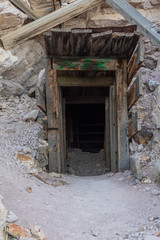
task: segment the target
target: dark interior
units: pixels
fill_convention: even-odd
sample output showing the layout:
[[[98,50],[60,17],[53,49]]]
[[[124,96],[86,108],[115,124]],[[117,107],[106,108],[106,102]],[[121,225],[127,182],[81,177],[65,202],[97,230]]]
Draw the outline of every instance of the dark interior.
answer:
[[[67,143],[68,147],[78,148],[83,150],[84,151],[94,153],[98,152],[102,149],[104,148],[104,141],[105,119],[105,105],[103,104],[67,104],[66,109],[66,118],[67,128],[66,126],[67,131],[66,133],[67,139]]]

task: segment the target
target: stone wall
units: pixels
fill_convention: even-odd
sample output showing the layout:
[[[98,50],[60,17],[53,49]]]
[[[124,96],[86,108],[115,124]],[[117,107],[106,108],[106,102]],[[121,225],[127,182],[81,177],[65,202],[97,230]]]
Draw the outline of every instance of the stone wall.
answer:
[[[140,109],[142,116],[142,130],[139,135],[137,135],[130,145],[131,152],[132,156],[137,154],[140,159],[144,154],[149,155],[152,160],[160,161],[159,157],[160,128],[160,66],[160,51],[154,46],[151,43],[148,39],[144,39],[145,45],[145,60],[141,69],[143,84],[143,96],[136,104],[136,106],[131,110]],[[34,86],[39,86],[43,87],[45,79],[45,61],[46,55],[44,46],[43,37],[37,36],[37,37],[19,45],[9,51],[5,51],[1,45],[0,50],[0,95],[7,98],[11,96],[20,96],[23,94],[32,94]],[[68,28],[79,27],[94,27],[117,26],[125,26],[129,24],[124,18],[106,4],[103,4],[65,23],[64,27]],[[7,0],[2,0],[0,4],[0,34],[3,34],[17,28],[25,23],[27,16],[15,7]],[[160,27],[160,5],[159,0],[129,0],[128,2],[138,9],[142,14],[158,26]],[[50,11],[50,2],[46,0],[26,1],[31,7],[39,6],[39,7],[46,5],[49,13]],[[66,1],[63,1],[63,5],[69,4],[70,0]]]

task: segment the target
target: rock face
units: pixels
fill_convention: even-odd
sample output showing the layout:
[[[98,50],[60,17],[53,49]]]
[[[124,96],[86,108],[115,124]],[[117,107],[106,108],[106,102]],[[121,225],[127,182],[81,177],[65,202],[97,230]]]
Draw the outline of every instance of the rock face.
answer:
[[[9,32],[10,30],[14,30],[23,25],[25,20],[27,19],[27,16],[15,7],[7,0],[1,0],[0,7],[0,35]]]

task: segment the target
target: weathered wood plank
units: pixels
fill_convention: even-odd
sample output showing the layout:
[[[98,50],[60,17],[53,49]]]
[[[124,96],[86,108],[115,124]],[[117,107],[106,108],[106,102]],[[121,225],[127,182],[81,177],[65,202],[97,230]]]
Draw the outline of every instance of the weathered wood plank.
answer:
[[[25,13],[26,13],[28,17],[34,20],[38,19],[39,17],[26,3],[21,0],[10,0],[13,4]]]
[[[45,96],[44,95],[38,87],[36,87],[35,92],[36,100],[36,104],[45,114],[46,112]]]
[[[129,86],[133,78],[137,72],[140,68],[144,60],[144,44],[145,43],[141,42],[140,43],[134,54],[133,54],[131,59],[130,60],[128,64],[128,86]]]
[[[117,128],[116,117],[117,119],[116,106],[116,92],[115,85],[110,87],[109,98],[109,113],[110,137],[110,151],[111,167],[111,171],[114,172],[118,170],[117,161]]]
[[[128,131],[128,135],[129,139],[133,138],[135,134],[137,134],[141,129],[141,116],[140,111],[136,111],[134,115],[132,115],[131,119],[129,121]]]
[[[57,130],[48,130],[48,142],[49,146],[48,150],[49,154],[49,172],[54,172],[59,173],[59,166],[58,149],[58,143],[57,138],[58,140],[58,134]]]
[[[122,59],[121,66],[116,72],[116,83],[117,111],[117,130],[118,150],[118,169],[119,171],[127,169],[129,169],[129,155],[128,140],[127,136],[128,128],[128,115],[127,96],[127,61]]]
[[[58,84],[61,86],[81,86],[86,87],[103,86],[109,86],[113,84],[115,78],[113,77],[107,77],[99,78],[93,77],[95,78],[73,77],[58,77]]]
[[[51,69],[51,63],[49,60],[48,65],[48,76],[46,79],[46,93],[47,111],[48,129],[57,129],[58,127],[58,90],[57,77],[57,73],[55,69]]]
[[[105,128],[104,143],[104,148],[105,156],[106,166],[109,171],[110,171],[111,167],[110,151],[110,133],[109,118],[109,98],[106,98],[105,101]]]
[[[126,1],[124,0],[105,0],[109,5],[115,9],[126,19],[132,24],[136,24],[139,32],[140,32],[146,37],[149,39],[156,45],[160,48],[160,28],[156,27],[156,26],[142,15],[133,7]]]
[[[142,78],[140,74],[136,79],[129,91],[128,94],[128,109],[130,109],[138,100],[142,95]]]
[[[91,71],[89,70],[95,71],[99,70],[107,71],[112,70],[116,70],[116,69],[119,65],[117,59],[113,59],[112,57],[105,59],[93,59],[89,57],[88,58],[76,59],[75,60],[69,59],[67,60],[54,58],[54,68],[58,70],[64,71],[69,70],[75,71],[76,70]]]
[[[25,41],[54,27],[60,25],[60,24],[69,20],[87,11],[104,2],[104,0],[78,0],[70,4],[64,8],[60,8],[60,9],[56,11],[46,15],[41,18],[36,20],[33,22],[23,26],[14,31],[11,32],[1,37],[1,40],[5,49],[7,49],[11,48],[20,43]]]

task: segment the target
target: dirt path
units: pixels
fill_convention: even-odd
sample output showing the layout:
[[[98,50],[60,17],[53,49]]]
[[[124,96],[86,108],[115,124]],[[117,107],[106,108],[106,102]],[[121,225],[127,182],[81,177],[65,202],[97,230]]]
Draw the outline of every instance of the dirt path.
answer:
[[[8,209],[13,211],[20,219],[18,223],[28,227],[38,223],[44,231],[48,240],[91,240],[96,238],[100,240],[123,239],[124,235],[133,231],[134,232],[142,226],[150,224],[147,217],[154,217],[160,214],[160,200],[159,196],[153,196],[145,190],[145,186],[137,185],[133,185],[134,179],[127,174],[115,174],[114,176],[106,175],[94,177],[87,177],[65,176],[64,180],[70,184],[56,188],[45,184],[34,177],[28,175],[24,169],[19,169],[19,166],[12,166],[1,163],[0,192],[4,198],[3,202]],[[32,193],[28,193],[25,188],[32,186]],[[157,200],[157,204],[153,203]],[[152,187],[157,187],[153,185]]]

